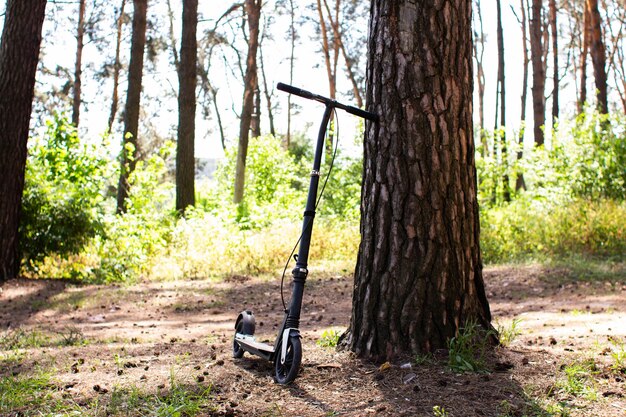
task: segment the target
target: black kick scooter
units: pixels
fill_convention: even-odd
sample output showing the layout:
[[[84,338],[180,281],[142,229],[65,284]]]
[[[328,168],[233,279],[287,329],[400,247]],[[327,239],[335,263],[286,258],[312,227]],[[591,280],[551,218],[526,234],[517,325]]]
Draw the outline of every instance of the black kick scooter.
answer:
[[[326,132],[331,115],[337,108],[362,118],[377,122],[379,117],[375,114],[355,107],[342,104],[333,99],[328,98],[282,83],[277,83],[277,89],[295,95],[320,102],[325,105],[325,110],[319,130],[305,211],[298,254],[296,258],[296,266],[292,271],[293,283],[291,301],[289,307],[286,311],[273,346],[256,341],[254,337],[255,329],[255,318],[251,311],[247,310],[240,313],[236,321],[233,345],[233,356],[240,359],[246,351],[275,363],[275,381],[281,384],[287,384],[293,381],[298,374],[301,363],[302,353],[299,326],[304,286],[308,273],[307,265],[314,217],[315,213],[320,172],[320,168]]]

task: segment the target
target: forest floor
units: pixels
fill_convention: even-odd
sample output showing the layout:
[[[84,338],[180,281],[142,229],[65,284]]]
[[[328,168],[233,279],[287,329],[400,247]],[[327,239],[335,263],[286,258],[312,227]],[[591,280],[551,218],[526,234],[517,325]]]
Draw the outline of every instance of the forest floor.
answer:
[[[272,340],[282,317],[278,280],[238,276],[219,282],[212,280],[148,283],[127,286],[77,285],[58,280],[13,280],[0,287],[0,416],[50,415],[149,416],[222,415],[281,416],[556,416],[626,416],[626,265],[604,264],[589,270],[535,265],[489,267],[484,273],[493,318],[513,341],[487,355],[482,372],[459,373],[451,370],[445,357],[399,358],[388,367],[359,360],[351,354],[320,345],[325,331],[346,329],[350,317],[352,277],[313,270],[307,283],[301,327],[304,356],[301,371],[294,383],[285,387],[273,383],[273,364],[246,354],[242,360],[231,358],[234,320],[243,307],[255,311],[258,340]]]

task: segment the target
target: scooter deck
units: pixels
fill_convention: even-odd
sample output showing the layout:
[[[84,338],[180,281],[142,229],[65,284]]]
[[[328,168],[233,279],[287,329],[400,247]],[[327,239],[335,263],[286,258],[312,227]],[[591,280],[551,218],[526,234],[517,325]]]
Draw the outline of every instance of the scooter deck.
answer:
[[[255,340],[253,336],[245,335],[237,333],[235,337],[235,341],[240,345],[242,349],[248,352],[253,354],[264,358],[267,360],[271,360],[275,354],[274,347],[265,343],[259,342]]]

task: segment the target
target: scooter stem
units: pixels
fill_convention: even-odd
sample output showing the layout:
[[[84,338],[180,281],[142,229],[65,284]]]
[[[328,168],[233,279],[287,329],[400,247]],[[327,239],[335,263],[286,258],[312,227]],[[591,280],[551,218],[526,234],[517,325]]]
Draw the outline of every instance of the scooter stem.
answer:
[[[317,199],[317,194],[320,176],[320,170],[324,147],[324,143],[327,129],[330,118],[335,107],[330,103],[326,103],[326,107],[319,130],[315,151],[313,166],[310,177],[310,182],[306,205],[303,219],[302,234],[296,265],[292,272],[293,280],[293,284],[292,295],[287,317],[285,328],[299,328],[299,324],[304,286],[308,273],[308,259]]]

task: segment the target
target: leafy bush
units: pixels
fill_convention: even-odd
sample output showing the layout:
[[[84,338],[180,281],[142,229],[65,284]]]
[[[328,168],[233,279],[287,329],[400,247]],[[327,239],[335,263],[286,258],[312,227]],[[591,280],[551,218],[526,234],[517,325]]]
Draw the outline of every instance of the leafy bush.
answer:
[[[91,250],[98,256],[99,261],[94,270],[97,280],[107,282],[123,281],[127,282],[137,280],[141,274],[148,272],[169,243],[176,218],[173,202],[174,188],[172,182],[167,180],[169,173],[167,162],[174,148],[173,143],[167,142],[162,148],[146,161],[138,161],[135,169],[129,177],[130,190],[127,202],[127,212],[117,216],[111,207],[108,215],[104,217],[104,234],[93,241]]]
[[[236,146],[227,150],[225,159],[216,172],[217,185],[213,196],[206,199],[205,207],[215,213],[224,212],[234,219],[244,228],[256,228],[268,226],[272,220],[286,218],[297,218],[302,212],[306,195],[295,190],[302,187],[301,178],[297,177],[298,168],[293,158],[281,145],[279,139],[270,136],[252,138],[249,143],[246,165],[246,175],[244,195],[244,203],[239,206],[230,203],[233,198],[237,150]]]
[[[20,226],[20,247],[24,263],[27,268],[36,270],[39,264],[46,256],[54,254],[63,257],[80,252],[90,239],[102,231],[103,199],[102,191],[110,174],[108,167],[108,159],[102,147],[82,142],[78,136],[77,132],[64,115],[55,115],[53,120],[47,121],[47,129],[43,137],[34,139],[34,144],[30,147],[26,170],[25,187],[22,202],[22,214]]]
[[[568,257],[574,255],[582,255],[609,258],[621,258],[626,251],[626,203],[603,199],[595,201],[584,199],[577,199],[569,203],[560,203],[522,197],[505,206],[481,210],[481,247],[484,261],[488,263],[501,263],[533,258],[539,260]]]

